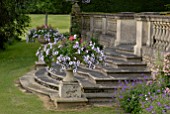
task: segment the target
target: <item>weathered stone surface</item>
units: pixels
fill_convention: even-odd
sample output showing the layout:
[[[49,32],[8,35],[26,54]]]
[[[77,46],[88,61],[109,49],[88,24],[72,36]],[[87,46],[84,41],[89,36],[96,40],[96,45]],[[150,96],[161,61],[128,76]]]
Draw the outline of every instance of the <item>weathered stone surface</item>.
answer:
[[[82,94],[81,89],[81,88],[78,82],[71,82],[65,81],[61,81],[59,87],[59,96],[62,98],[81,98],[81,92]]]
[[[120,19],[118,20],[117,21],[117,34],[115,42],[115,46],[117,46],[121,44],[135,44],[136,42],[136,21],[132,19],[133,20],[124,19]]]
[[[54,102],[55,106],[60,109],[67,109],[76,108],[85,107],[87,104],[88,100],[85,98],[56,98]]]
[[[27,76],[23,76],[21,79],[21,84],[23,84],[23,87],[29,90],[36,92],[45,94],[49,96],[56,106],[58,108],[73,108],[81,106],[85,106],[87,103],[90,104],[95,105],[93,104],[112,106],[114,101],[114,93],[117,89],[121,88],[120,83],[121,82],[125,83],[125,80],[129,82],[130,83],[134,81],[132,80],[143,80],[144,78],[144,74],[150,74],[150,72],[146,70],[144,69],[146,68],[140,69],[136,69],[134,70],[132,66],[138,65],[142,64],[141,59],[142,61],[141,57],[139,57],[133,54],[129,53],[124,53],[124,51],[127,51],[132,49],[130,46],[128,50],[126,46],[121,46],[125,48],[119,49],[122,51],[117,51],[117,49],[113,48],[105,48],[105,51],[108,58],[111,62],[109,63],[115,64],[119,66],[126,66],[129,68],[116,67],[116,68],[112,66],[97,66],[96,69],[88,69],[83,66],[79,67],[77,73],[75,73],[75,77],[78,82],[72,82],[62,81],[66,74],[60,70],[60,66],[57,65],[55,66],[47,72],[46,69],[40,69],[32,74],[28,74],[33,76],[31,77]],[[59,86],[59,90],[55,88]],[[147,79],[151,79],[149,76]],[[41,83],[36,83],[39,81]],[[24,82],[25,84],[22,83]],[[48,89],[43,89],[46,88]]]

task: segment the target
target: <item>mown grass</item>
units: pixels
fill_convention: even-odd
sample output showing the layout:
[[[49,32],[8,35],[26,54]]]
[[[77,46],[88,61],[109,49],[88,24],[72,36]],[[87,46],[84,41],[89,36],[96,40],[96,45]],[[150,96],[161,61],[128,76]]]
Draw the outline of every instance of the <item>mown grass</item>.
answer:
[[[50,25],[56,29],[58,29],[60,33],[69,32],[70,24],[70,15],[48,15],[48,25]],[[26,32],[33,28],[37,28],[35,27],[44,25],[45,19],[45,15],[41,14],[29,14],[28,16],[30,17],[31,21],[30,25],[27,29]],[[26,40],[25,39],[26,35],[25,33],[22,37],[22,39]]]
[[[69,32],[69,29],[67,28],[70,28],[70,15],[48,15],[48,25],[50,25],[54,27],[54,28],[58,28],[60,30],[58,31],[62,33],[65,32]],[[45,20],[45,15],[39,15],[31,14],[33,15],[29,15],[31,19],[31,24],[29,28],[35,28],[33,27],[44,25],[44,20],[45,22],[44,18]]]
[[[118,114],[113,107],[112,108],[106,107],[102,107],[98,108],[98,107],[87,108],[75,111],[55,111],[47,110],[43,105],[43,103],[36,95],[32,94],[25,93],[19,90],[19,88],[15,85],[19,78],[29,71],[34,68],[34,63],[36,60],[35,53],[38,48],[41,45],[37,43],[26,43],[25,41],[21,41],[16,43],[11,46],[7,46],[9,47],[4,51],[0,51],[0,114]],[[63,19],[62,18],[62,16],[56,17],[54,16],[56,19],[49,20],[53,25],[54,26],[58,26],[58,27],[60,31],[60,26],[64,33],[65,32],[69,30],[69,26],[67,26],[67,23],[69,23],[69,16],[64,16]],[[31,27],[43,24],[40,20],[43,20],[40,15],[30,15],[32,16],[32,20]],[[55,25],[54,22],[57,22],[57,18],[61,20],[63,20],[63,24],[59,23]],[[64,18],[67,17],[66,21]]]

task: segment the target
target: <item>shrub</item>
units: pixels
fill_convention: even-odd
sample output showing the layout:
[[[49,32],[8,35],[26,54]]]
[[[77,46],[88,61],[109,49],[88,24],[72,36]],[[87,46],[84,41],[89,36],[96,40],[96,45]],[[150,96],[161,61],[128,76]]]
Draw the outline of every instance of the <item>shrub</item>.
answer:
[[[168,88],[170,84],[169,83],[169,76],[168,78],[169,73],[170,53],[166,54],[163,62],[161,63],[160,61],[156,61],[157,65],[156,63],[153,67],[155,72],[154,72],[156,76],[156,79],[152,81],[147,81],[146,83],[146,80],[135,83],[129,84],[128,85],[127,80],[126,83],[121,83],[122,89],[118,91],[117,96],[118,102],[121,107],[127,112],[134,114],[139,114],[137,113],[144,114],[166,114],[170,113],[170,89]]]
[[[158,92],[153,93],[149,93],[145,95],[145,101],[144,99],[141,103],[142,111],[140,111],[144,114],[169,114],[170,112],[170,93],[169,88],[167,88],[163,91],[159,90],[156,91]]]
[[[134,114],[140,113],[142,109],[141,104],[140,102],[144,100],[145,100],[145,95],[147,95],[150,91],[150,93],[154,93],[158,90],[162,88],[162,85],[157,83],[156,81],[148,81],[146,84],[146,80],[144,81],[138,81],[134,82],[131,84],[126,84],[128,85],[122,84],[121,83],[122,89],[118,91],[117,96],[119,104],[126,112]]]

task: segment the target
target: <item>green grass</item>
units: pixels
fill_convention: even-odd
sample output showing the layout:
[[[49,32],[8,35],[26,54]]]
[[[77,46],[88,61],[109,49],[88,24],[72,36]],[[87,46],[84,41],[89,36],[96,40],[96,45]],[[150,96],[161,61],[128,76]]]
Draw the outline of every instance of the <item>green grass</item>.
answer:
[[[58,29],[60,33],[69,32],[70,24],[70,15],[48,15],[48,25],[50,25],[56,29]],[[45,15],[41,14],[30,14],[29,16],[31,19],[31,21],[30,25],[27,29],[28,32],[29,30],[30,29],[38,27],[36,26],[40,26],[44,25],[45,19]],[[22,38],[23,39],[25,40],[25,35],[23,35]]]
[[[62,33],[65,32],[69,32],[70,24],[70,15],[48,15],[48,25],[50,25],[54,27],[54,28],[58,28],[60,30],[58,31]],[[29,15],[31,19],[31,24],[29,28],[35,28],[37,26],[45,25],[44,24],[45,15],[37,15],[31,14],[33,15]]]
[[[21,41],[16,43],[11,46],[7,46],[9,47],[4,51],[0,51],[0,114],[118,114],[115,110],[114,108],[104,107],[99,107],[101,108],[94,107],[86,109],[83,109],[75,111],[54,111],[48,110],[43,106],[43,102],[35,95],[33,94],[23,93],[23,92],[19,90],[19,88],[15,86],[15,82],[22,76],[29,71],[34,68],[34,63],[36,60],[35,53],[38,48],[41,45],[37,43],[25,43],[25,41]],[[71,18],[67,15],[61,15],[55,16],[57,15],[51,15],[49,21],[49,23],[55,27],[57,27],[64,32],[68,31],[69,29],[69,18]],[[43,23],[43,15],[30,15],[32,19],[31,26],[34,27],[38,25],[42,25]]]

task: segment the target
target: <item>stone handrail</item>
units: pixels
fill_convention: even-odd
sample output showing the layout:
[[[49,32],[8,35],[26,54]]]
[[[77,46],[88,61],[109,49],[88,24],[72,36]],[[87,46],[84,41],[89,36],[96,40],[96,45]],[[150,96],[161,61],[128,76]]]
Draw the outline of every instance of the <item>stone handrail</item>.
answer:
[[[136,34],[136,39],[135,54],[141,56],[142,54],[142,47],[146,45],[148,47],[159,50],[165,51],[169,51],[170,49],[170,16],[160,15],[136,15],[135,18],[137,22],[136,21],[137,26],[136,24],[137,29]]]
[[[159,50],[168,51],[170,50],[170,16],[161,15],[158,13],[149,12],[147,13],[138,13],[140,14],[128,13],[109,14],[103,13],[81,13],[81,32],[82,36],[87,38],[94,37],[99,38],[99,42],[108,47],[117,46],[123,44],[131,44],[135,45],[134,48],[134,54],[139,55],[137,56],[142,56],[142,48],[145,46]]]
[[[149,16],[148,18],[147,16],[147,21],[150,22],[153,32],[152,30],[152,36],[151,34],[150,41],[152,42],[148,43],[149,46],[154,47],[158,49],[161,49],[166,51],[170,50],[170,16]]]

